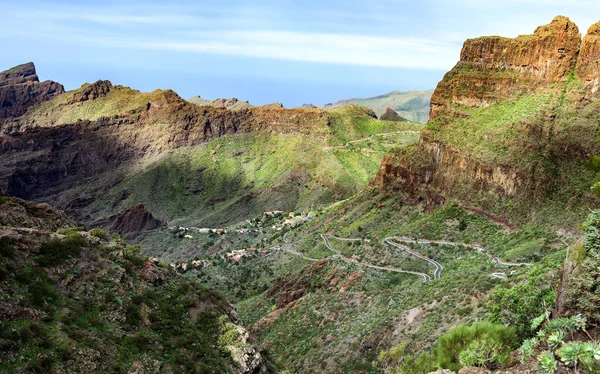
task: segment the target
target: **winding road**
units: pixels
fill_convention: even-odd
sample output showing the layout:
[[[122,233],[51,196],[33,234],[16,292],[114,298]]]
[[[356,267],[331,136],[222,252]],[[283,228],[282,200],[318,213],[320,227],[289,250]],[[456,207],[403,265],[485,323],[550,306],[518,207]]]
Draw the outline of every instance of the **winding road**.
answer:
[[[342,255],[340,251],[336,249],[330,244],[329,239],[327,234],[321,234],[321,236],[324,241],[327,248],[336,253],[337,258],[339,258],[348,263],[354,264],[375,269],[380,270],[417,275],[423,277],[426,283],[431,280],[430,276],[424,273],[417,272],[400,269],[387,267],[378,266],[373,264],[365,263],[350,259]],[[344,239],[347,240],[364,240],[362,239]],[[333,237],[337,239],[337,237]]]
[[[495,256],[489,254],[487,250],[481,247],[462,243],[458,243],[440,240],[418,240],[402,237],[389,237],[384,239],[385,243],[398,248],[418,258],[428,262],[436,267],[433,277],[435,279],[440,279],[443,266],[434,260],[422,255],[405,245],[397,243],[417,243],[447,245],[456,247],[462,246],[478,250],[478,252],[491,258],[494,263],[506,266],[530,266],[533,264],[527,263],[512,263],[503,261]],[[332,246],[329,240],[330,237],[337,240],[348,241],[363,241],[370,242],[369,239],[340,238],[332,235],[322,234],[320,235],[328,249],[335,253],[334,258],[338,258],[347,263],[379,270],[416,275],[422,277],[425,282],[429,282],[432,278],[425,273],[389,267],[378,266],[368,263],[360,262],[354,259],[348,258],[342,255],[341,251]],[[303,254],[293,249],[293,243],[289,243],[286,232],[283,237],[284,242],[283,246],[276,245],[271,249],[281,250],[310,261],[316,262],[324,260],[307,257]],[[509,277],[504,273],[496,272],[491,274],[493,277],[506,280]]]
[[[385,238],[385,242],[390,245],[394,246],[403,250],[413,255],[414,256],[419,258],[428,262],[436,267],[434,274],[434,279],[439,279],[441,275],[441,270],[443,269],[442,265],[435,261],[414,251],[408,247],[404,245],[393,242],[394,238],[393,237]]]
[[[532,266],[532,263],[516,263],[506,262],[502,260],[497,257],[492,255],[485,249],[481,247],[464,243],[458,243],[440,240],[416,240],[408,238],[402,237],[396,237],[393,239],[399,242],[420,244],[418,243],[447,245],[456,247],[461,246],[474,249],[480,253],[489,257],[491,257],[493,262],[505,266]]]

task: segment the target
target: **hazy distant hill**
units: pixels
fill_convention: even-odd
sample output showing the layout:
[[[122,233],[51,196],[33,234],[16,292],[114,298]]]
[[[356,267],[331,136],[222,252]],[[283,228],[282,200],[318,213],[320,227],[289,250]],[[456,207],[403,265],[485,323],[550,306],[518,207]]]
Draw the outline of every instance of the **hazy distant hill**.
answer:
[[[426,123],[429,118],[429,112],[430,100],[434,90],[428,90],[426,91],[393,91],[387,94],[375,97],[362,99],[356,98],[339,101],[333,104],[329,104],[325,105],[325,109],[333,108],[350,104],[353,104],[367,107],[371,109],[376,113],[378,117],[382,115],[388,107],[392,108],[402,117],[415,122]]]

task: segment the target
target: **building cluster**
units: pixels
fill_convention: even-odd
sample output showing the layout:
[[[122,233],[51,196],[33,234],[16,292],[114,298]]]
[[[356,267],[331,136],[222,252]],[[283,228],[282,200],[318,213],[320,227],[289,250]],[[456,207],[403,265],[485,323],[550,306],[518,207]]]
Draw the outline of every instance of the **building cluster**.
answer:
[[[250,248],[234,250],[225,254],[227,260],[229,260],[235,262],[239,262],[242,257],[246,257],[251,256],[256,254],[260,254],[265,255],[269,253],[269,251],[252,247]]]

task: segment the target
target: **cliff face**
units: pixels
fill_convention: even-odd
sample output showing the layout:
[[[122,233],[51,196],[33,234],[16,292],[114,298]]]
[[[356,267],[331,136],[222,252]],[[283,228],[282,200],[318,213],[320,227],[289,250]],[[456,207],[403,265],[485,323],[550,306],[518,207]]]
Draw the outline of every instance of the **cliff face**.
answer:
[[[456,199],[466,205],[525,222],[549,204],[561,204],[567,208],[583,202],[597,204],[589,189],[595,174],[584,166],[587,159],[600,151],[596,136],[598,101],[594,96],[600,84],[599,45],[600,23],[592,26],[582,43],[577,26],[564,17],[558,16],[548,25],[537,28],[534,34],[516,38],[486,37],[466,41],[457,64],[438,85],[431,102],[431,121],[421,135],[419,143],[413,151],[390,153],[384,159],[373,183],[384,190],[403,192],[409,200],[425,202],[430,207],[449,199]]]
[[[600,86],[600,21],[590,27],[586,36],[584,37],[579,55],[579,59],[577,65],[577,74],[582,80],[585,85],[595,94]]]
[[[434,120],[443,114],[452,114],[451,103],[458,104],[470,107],[487,106],[518,94],[539,92],[566,78],[575,66],[581,42],[581,36],[576,25],[567,18],[558,16],[550,24],[536,28],[533,35],[520,36],[514,39],[498,37],[484,37],[465,41],[460,60],[438,85],[431,100],[430,120]]]
[[[6,118],[19,116],[25,113],[28,108],[40,102],[48,100],[54,96],[64,92],[64,87],[56,82],[50,81],[40,82],[33,63],[27,63],[13,68],[9,70],[0,72],[0,123]]]

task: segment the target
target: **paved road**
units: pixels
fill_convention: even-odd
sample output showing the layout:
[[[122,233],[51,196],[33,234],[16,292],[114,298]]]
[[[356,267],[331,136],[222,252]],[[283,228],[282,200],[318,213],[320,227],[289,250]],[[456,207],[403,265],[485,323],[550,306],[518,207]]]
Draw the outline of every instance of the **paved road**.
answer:
[[[394,268],[387,267],[383,267],[366,263],[360,262],[356,260],[350,259],[342,255],[340,251],[334,248],[330,243],[327,234],[320,234],[325,243],[328,249],[329,249],[337,254],[333,258],[339,258],[348,263],[354,264],[374,269],[394,272],[401,273],[416,275],[423,277],[426,283],[432,279],[428,275],[423,273]],[[352,239],[355,240],[363,240],[361,239]]]
[[[418,131],[406,130],[407,131],[390,132],[386,133],[382,133],[371,135],[367,137],[353,140],[347,142],[343,145],[327,147],[324,147],[323,150],[331,150],[342,149],[346,147],[350,144],[361,142],[371,139],[375,136],[386,136],[390,135],[411,134],[419,134],[422,132]]]
[[[397,237],[393,239],[400,242],[411,243],[418,243],[437,244],[453,246],[463,246],[469,248],[475,249],[480,253],[487,256],[492,258],[492,261],[498,264],[506,266],[532,266],[532,263],[516,263],[506,262],[502,260],[497,257],[492,255],[484,248],[474,245],[463,243],[458,243],[440,240],[416,240],[408,238],[402,237]]]
[[[508,277],[505,273],[492,273],[492,277],[500,278],[501,279],[506,279],[504,280],[508,279]]]
[[[437,262],[414,251],[408,247],[404,245],[400,244],[394,242],[392,237],[387,237],[389,238],[385,238],[385,242],[391,245],[401,249],[417,257],[430,263],[436,267],[434,274],[434,279],[439,279],[441,275],[441,272],[443,268],[442,265]]]

